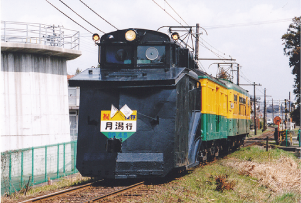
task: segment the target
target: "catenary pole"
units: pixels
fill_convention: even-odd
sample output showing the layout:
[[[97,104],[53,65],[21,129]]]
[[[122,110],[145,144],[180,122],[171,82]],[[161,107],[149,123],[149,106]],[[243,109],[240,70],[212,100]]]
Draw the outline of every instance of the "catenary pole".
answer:
[[[199,50],[199,23],[197,23],[196,26],[196,35],[195,50],[195,60],[197,61],[198,60]]]
[[[264,127],[263,125],[263,131],[267,130],[266,129],[266,88],[264,88],[264,119],[263,123]]]
[[[240,86],[244,85],[249,86],[254,86],[254,99],[253,101],[254,105],[253,109],[254,107],[254,130],[255,130],[254,134],[257,135],[257,131],[256,127],[257,129],[256,118],[256,89],[255,91],[256,87],[257,86],[261,86],[261,84],[256,84],[254,81],[253,84],[240,84]]]

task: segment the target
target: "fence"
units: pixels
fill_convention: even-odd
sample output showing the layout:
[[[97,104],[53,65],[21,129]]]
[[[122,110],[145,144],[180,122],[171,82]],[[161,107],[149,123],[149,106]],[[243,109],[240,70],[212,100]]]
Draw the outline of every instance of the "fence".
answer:
[[[80,35],[79,31],[70,30],[65,28],[62,26],[49,25],[33,23],[16,22],[8,21],[1,21],[1,41],[8,42],[25,43],[44,44],[42,45],[55,46],[71,49],[79,49],[80,39]]]
[[[78,172],[76,168],[76,155],[77,141],[71,141],[71,142],[52,145],[43,146],[4,152],[1,153],[1,195],[6,194],[10,194],[23,189],[23,188],[48,181],[48,178],[53,179],[57,179],[64,176],[76,173]]]

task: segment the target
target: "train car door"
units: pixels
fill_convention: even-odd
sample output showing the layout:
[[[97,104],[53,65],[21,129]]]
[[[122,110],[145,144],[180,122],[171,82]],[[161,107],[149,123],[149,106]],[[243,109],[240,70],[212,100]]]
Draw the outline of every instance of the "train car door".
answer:
[[[216,132],[220,132],[220,94],[219,87],[216,87]]]

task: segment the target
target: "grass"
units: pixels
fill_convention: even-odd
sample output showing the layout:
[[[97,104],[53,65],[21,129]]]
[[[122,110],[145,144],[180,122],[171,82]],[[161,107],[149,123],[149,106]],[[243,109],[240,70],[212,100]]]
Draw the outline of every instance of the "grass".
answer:
[[[289,193],[285,193],[275,198],[272,202],[275,203],[280,203],[284,202],[289,203],[295,203],[299,201],[300,203],[300,198],[298,198],[298,196],[292,193],[288,192]]]
[[[259,163],[268,162],[266,161],[272,162],[270,161],[275,162],[281,158],[281,157],[286,156],[284,157],[289,157],[296,161],[301,167],[300,162],[300,161],[291,153],[277,148],[267,151],[262,147],[252,146],[254,147],[249,147],[241,148],[240,150],[228,155],[228,158],[234,158],[245,161],[254,161]]]
[[[274,192],[270,186],[265,184],[258,178],[240,172],[240,171],[228,166],[227,163],[231,162],[235,160],[239,162],[255,163],[260,164],[269,163],[275,163],[284,157],[294,160],[300,166],[300,161],[287,152],[277,149],[273,149],[268,152],[258,147],[251,147],[243,148],[226,157],[208,165],[198,167],[192,172],[178,179],[165,184],[159,185],[153,189],[156,191],[143,198],[140,202],[224,202],[269,202],[276,203],[298,202],[301,198],[301,192],[283,190],[279,192]]]
[[[11,194],[13,195],[7,196],[2,196],[1,198],[1,202],[10,203],[22,201],[26,199],[27,199],[43,195],[44,194],[54,192],[58,190],[66,189],[70,187],[87,183],[91,181],[91,178],[82,177],[79,173],[74,175],[61,178],[57,180],[53,181],[53,185],[48,185],[36,186],[32,187],[25,193],[26,192],[21,190],[21,191]]]
[[[160,184],[155,186],[148,186],[153,192],[143,196],[138,200],[129,200],[129,202],[188,202],[215,202],[228,203],[236,202],[240,203],[253,202],[294,203],[301,200],[301,190],[297,191],[286,189],[275,192],[272,187],[261,180],[262,178],[255,177],[252,173],[247,173],[237,168],[230,166],[231,164],[235,166],[244,163],[256,164],[256,167],[266,164],[272,168],[278,164],[281,168],[278,173],[273,174],[277,180],[279,174],[285,174],[284,172],[288,170],[279,160],[286,158],[297,164],[300,171],[301,165],[300,161],[290,153],[279,149],[272,149],[267,152],[262,148],[255,146],[240,149],[224,158],[209,164],[197,167],[192,171],[188,171],[188,174],[164,184]],[[18,202],[30,197],[42,195],[46,192],[53,191],[82,183],[90,182],[90,179],[82,177],[79,175],[71,180],[70,177],[64,178],[50,186],[46,185],[41,187],[31,188],[25,197],[22,193],[18,193],[10,197],[2,197],[2,202]],[[293,179],[289,178],[290,182]]]

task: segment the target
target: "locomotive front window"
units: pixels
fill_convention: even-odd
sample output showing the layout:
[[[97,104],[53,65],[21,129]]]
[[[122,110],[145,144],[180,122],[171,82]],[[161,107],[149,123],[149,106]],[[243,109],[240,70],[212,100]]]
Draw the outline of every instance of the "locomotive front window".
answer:
[[[116,64],[132,64],[133,54],[132,47],[126,46],[107,46],[106,49],[106,61],[107,63]]]
[[[137,49],[137,63],[138,65],[145,64],[164,64],[165,62],[166,55],[165,54],[165,46],[138,46]]]

